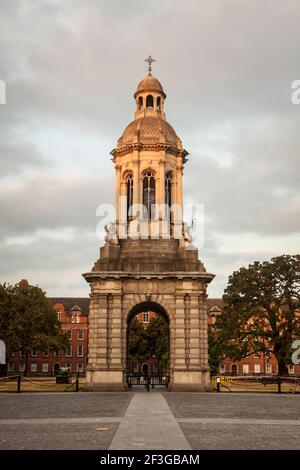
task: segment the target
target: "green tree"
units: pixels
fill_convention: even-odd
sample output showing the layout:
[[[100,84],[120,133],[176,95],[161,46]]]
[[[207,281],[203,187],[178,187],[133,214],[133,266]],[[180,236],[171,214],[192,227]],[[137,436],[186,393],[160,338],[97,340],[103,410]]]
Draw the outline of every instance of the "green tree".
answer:
[[[149,357],[155,356],[158,358],[161,370],[166,371],[168,364],[168,324],[166,320],[158,315],[151,318],[149,322],[148,327],[146,331],[148,339],[149,347]]]
[[[284,255],[274,258],[269,262],[256,262],[247,268],[242,268],[231,275],[223,297],[224,303],[223,313],[217,318],[215,331],[222,348],[222,353],[236,360],[240,359],[256,351],[262,352],[268,350],[272,351],[278,362],[278,375],[288,375],[288,364],[291,363],[292,343],[295,338],[299,339],[300,331],[300,255],[290,256]]]
[[[215,327],[215,325],[211,324],[212,325],[208,325],[208,345],[209,363],[210,369],[213,374],[217,374],[219,370],[219,367],[220,361],[224,354],[223,353],[223,349],[220,340],[218,332]]]
[[[67,336],[61,332],[57,314],[53,306],[43,290],[38,287],[32,286],[25,283],[19,283],[14,286],[4,284],[0,286],[0,338],[6,343],[7,353],[7,359],[15,352],[22,350],[25,352],[25,369],[24,374],[27,375],[29,353],[31,349],[36,349],[41,352],[50,349],[57,350],[61,348],[65,349],[68,343]]]
[[[135,316],[130,323],[129,327],[128,346],[128,350],[129,360],[133,362],[138,362],[147,359],[148,355],[148,342],[146,334],[142,324],[138,320]]]

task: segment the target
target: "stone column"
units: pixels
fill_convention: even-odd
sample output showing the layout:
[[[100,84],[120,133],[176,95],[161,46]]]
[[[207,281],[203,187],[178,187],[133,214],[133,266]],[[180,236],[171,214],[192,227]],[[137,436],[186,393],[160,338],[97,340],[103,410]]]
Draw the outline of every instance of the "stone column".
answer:
[[[185,364],[187,369],[189,369],[190,363],[190,334],[191,336],[190,327],[190,298],[189,294],[185,294],[184,299],[184,329],[185,349]]]
[[[158,188],[156,200],[156,203],[160,205],[161,206],[165,204],[165,160],[166,159],[162,158],[159,161],[159,167]],[[160,207],[158,218],[159,222],[159,235],[160,239],[167,231],[166,220],[166,214],[164,213],[164,209]]]
[[[116,294],[114,293],[112,297],[112,301],[111,328],[111,357],[110,366],[112,369],[123,370],[123,346],[122,341],[123,337],[122,332],[122,298],[121,294]]]
[[[201,368],[201,346],[200,341],[201,327],[201,323],[199,307],[198,296],[196,292],[195,294],[191,294],[190,299],[190,365],[191,369],[197,369]]]
[[[185,352],[184,317],[185,313],[184,294],[176,294],[175,301],[174,326],[174,339],[173,337],[174,344],[174,369],[181,369],[185,368]]]
[[[139,204],[143,202],[140,199],[140,182],[139,167],[138,152],[135,152],[133,163],[133,204]]]
[[[86,389],[103,390],[125,390],[122,361],[122,337],[121,314],[122,310],[121,299],[121,295],[117,293],[109,293],[109,290],[116,290],[118,286],[112,286],[108,281],[105,285],[101,287],[102,293],[93,293],[90,308],[89,360],[87,369],[86,384]]]
[[[119,229],[119,225],[120,209],[120,205],[121,185],[121,166],[119,165],[115,165],[116,175],[116,181],[115,200],[116,222],[116,229],[118,235]]]

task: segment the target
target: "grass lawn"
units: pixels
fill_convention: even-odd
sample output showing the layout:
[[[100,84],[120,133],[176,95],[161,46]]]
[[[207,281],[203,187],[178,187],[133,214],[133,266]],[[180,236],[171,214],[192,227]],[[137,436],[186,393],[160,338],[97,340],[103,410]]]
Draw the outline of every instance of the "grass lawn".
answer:
[[[62,392],[66,391],[75,392],[75,383],[71,384],[56,384],[56,380],[55,377],[30,377],[28,378],[22,378],[21,383],[21,392]],[[17,388],[17,379],[7,381],[0,381],[0,392],[16,392]],[[79,378],[79,390],[85,382],[85,378]],[[72,377],[72,382],[75,382],[75,377]]]
[[[278,389],[277,384],[270,384],[264,385],[258,382],[250,382],[234,380],[232,382],[228,381],[224,381],[223,384],[221,383],[220,391],[223,393],[238,392],[247,392],[247,393],[251,392],[272,393],[277,393]],[[300,386],[296,387],[296,386],[290,383],[281,383],[281,389],[282,393],[294,393],[296,390],[296,393],[300,393]],[[216,388],[216,384],[212,383],[213,387]]]

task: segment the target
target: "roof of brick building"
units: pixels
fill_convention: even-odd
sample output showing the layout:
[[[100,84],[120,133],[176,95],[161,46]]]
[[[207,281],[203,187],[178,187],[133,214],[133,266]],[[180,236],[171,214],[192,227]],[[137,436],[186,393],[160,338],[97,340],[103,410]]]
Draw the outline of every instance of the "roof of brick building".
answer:
[[[63,304],[66,312],[67,314],[70,313],[71,309],[74,307],[78,307],[81,309],[82,315],[88,315],[89,313],[89,308],[90,298],[78,297],[50,297],[49,299],[54,305],[57,304]]]

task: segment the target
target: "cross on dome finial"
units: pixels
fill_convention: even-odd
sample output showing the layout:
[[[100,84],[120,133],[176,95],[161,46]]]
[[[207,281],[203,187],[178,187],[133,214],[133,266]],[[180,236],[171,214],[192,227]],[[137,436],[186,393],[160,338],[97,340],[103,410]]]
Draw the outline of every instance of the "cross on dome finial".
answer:
[[[156,61],[156,60],[152,58],[150,54],[149,53],[149,57],[144,61],[148,62],[148,75],[151,75],[152,69],[151,64]]]

